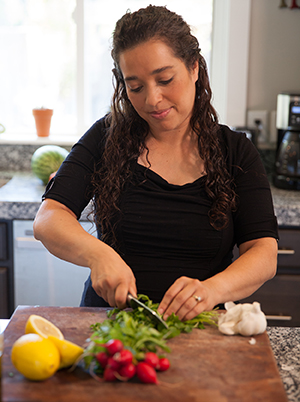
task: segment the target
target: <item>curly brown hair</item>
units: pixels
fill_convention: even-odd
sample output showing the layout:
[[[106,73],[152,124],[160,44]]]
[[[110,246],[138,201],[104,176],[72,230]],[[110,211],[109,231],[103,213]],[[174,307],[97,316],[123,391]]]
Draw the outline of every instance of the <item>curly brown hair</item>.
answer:
[[[111,111],[107,117],[107,133],[101,168],[94,174],[96,223],[101,226],[104,240],[109,237],[108,232],[113,233],[113,228],[110,222],[118,211],[118,203],[121,192],[131,176],[131,163],[136,160],[142,151],[147,150],[145,140],[149,132],[149,124],[138,115],[128,98],[124,80],[119,63],[121,53],[151,39],[161,40],[171,48],[175,56],[184,62],[189,71],[198,60],[199,70],[194,107],[190,123],[192,130],[198,135],[198,145],[200,157],[204,160],[206,175],[205,189],[212,202],[209,214],[211,226],[219,230],[225,227],[228,223],[228,211],[235,209],[236,197],[220,145],[217,133],[219,129],[217,113],[211,104],[211,93],[206,63],[200,52],[198,41],[191,33],[190,28],[182,17],[164,7],[151,5],[134,13],[128,12],[117,22],[113,36],[113,45],[111,53],[114,61],[114,69],[115,89],[111,106]]]

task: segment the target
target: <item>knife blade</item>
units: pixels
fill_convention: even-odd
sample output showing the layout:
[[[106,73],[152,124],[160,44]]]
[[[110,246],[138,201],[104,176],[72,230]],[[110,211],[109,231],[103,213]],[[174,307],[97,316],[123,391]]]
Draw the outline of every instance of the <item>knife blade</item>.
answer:
[[[130,307],[134,309],[134,308],[141,307],[144,309],[145,313],[157,323],[159,323],[163,325],[164,327],[168,329],[168,326],[166,322],[153,310],[147,306],[139,300],[133,296],[129,293],[127,297],[127,300]]]

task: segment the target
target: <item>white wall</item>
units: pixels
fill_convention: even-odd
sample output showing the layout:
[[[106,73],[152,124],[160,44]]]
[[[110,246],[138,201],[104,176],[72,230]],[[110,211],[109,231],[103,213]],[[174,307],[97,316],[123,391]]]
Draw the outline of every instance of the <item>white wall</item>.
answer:
[[[268,110],[269,112],[276,109],[277,95],[283,91],[300,92],[300,9],[291,10],[290,8],[279,8],[280,0],[252,0],[251,9],[250,36],[248,85],[247,108],[251,110]],[[289,7],[292,0],[285,0]]]
[[[283,91],[300,92],[300,8],[292,11],[289,7],[283,9],[278,7],[282,0],[214,0],[214,16],[211,84],[214,96],[214,104],[219,114],[221,122],[233,126],[247,125],[247,110],[266,110],[271,118],[271,111],[276,110],[277,95]],[[285,1],[290,6],[291,0]]]
[[[241,126],[245,124],[247,104],[248,60],[249,48],[250,26],[251,0],[214,0],[213,32],[212,39],[211,84],[213,95],[213,103],[218,113],[221,124],[222,123],[234,126]]]

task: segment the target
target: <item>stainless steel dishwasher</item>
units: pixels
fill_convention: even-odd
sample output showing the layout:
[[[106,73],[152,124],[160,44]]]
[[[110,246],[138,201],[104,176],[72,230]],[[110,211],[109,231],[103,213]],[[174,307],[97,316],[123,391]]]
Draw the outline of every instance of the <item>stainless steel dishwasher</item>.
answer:
[[[90,272],[89,268],[82,267],[63,261],[49,253],[47,249],[38,241],[33,236],[33,221],[29,220],[14,220],[13,225],[14,263],[14,294],[15,308],[19,305],[63,306],[68,306],[75,307],[79,306],[84,283]],[[92,235],[96,236],[95,227],[89,222],[80,222],[84,229]]]

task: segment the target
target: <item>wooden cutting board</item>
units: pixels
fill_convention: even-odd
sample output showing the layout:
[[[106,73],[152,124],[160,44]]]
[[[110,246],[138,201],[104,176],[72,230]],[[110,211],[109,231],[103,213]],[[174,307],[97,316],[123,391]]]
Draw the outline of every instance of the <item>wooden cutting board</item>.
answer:
[[[2,402],[87,402],[91,401],[112,402],[170,402],[184,401],[199,402],[280,402],[287,401],[286,395],[266,332],[254,337],[257,343],[253,345],[249,344],[250,337],[234,336],[226,336],[220,333],[217,328],[208,326],[205,330],[194,329],[191,334],[183,334],[169,341],[172,351],[168,356],[171,362],[171,367],[168,371],[158,374],[159,385],[142,384],[136,380],[125,383],[120,382],[110,383],[98,382],[78,366],[72,373],[66,370],[58,371],[54,376],[44,382],[30,382],[18,373],[11,363],[10,354],[13,343],[24,333],[25,324],[30,314],[40,315],[51,321],[60,328],[66,339],[83,346],[91,333],[90,325],[107,319],[105,309],[98,308],[36,307],[20,306],[16,310],[5,332],[2,378]]]

